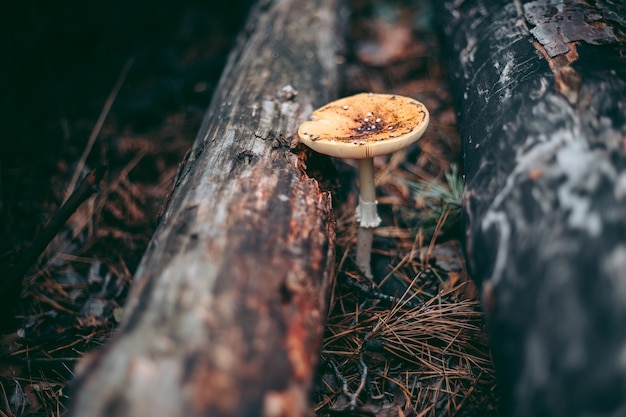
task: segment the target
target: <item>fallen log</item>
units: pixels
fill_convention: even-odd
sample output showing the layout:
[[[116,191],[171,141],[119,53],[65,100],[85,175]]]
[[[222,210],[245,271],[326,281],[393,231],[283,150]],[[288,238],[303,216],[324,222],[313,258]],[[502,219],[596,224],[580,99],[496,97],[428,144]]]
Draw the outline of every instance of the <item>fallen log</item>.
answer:
[[[450,75],[457,106],[464,153],[466,184],[464,207],[466,222],[466,250],[471,273],[481,284],[493,358],[498,372],[505,416],[626,416],[626,11],[623,2],[571,0],[508,1],[484,0],[461,1],[445,0],[439,10],[448,46]]]
[[[120,328],[101,351],[87,356],[78,366],[71,416],[301,416],[310,414],[309,393],[321,343],[329,283],[334,262],[334,228],[330,196],[304,173],[305,155],[293,153],[289,146],[299,124],[317,107],[335,97],[337,82],[337,49],[341,41],[336,0],[277,0],[260,2],[252,9],[248,22],[231,55],[196,140],[181,168],[159,225],[135,275]]]

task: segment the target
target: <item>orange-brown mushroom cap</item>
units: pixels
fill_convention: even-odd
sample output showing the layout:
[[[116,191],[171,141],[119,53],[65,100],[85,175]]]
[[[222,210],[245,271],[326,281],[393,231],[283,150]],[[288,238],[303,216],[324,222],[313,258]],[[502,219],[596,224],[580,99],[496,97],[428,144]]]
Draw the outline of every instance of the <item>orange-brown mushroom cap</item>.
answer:
[[[298,134],[301,142],[317,152],[336,157],[362,159],[391,153],[404,148],[418,140],[424,132],[429,122],[429,112],[423,104],[411,98],[397,95],[362,93],[334,101],[314,111],[310,121],[303,122],[299,127]]]

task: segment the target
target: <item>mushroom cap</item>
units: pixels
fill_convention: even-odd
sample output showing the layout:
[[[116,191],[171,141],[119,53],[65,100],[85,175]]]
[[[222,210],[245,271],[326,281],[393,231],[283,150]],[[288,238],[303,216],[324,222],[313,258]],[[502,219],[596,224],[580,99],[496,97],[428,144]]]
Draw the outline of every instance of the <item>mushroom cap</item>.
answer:
[[[397,95],[383,94],[361,93],[334,101],[314,111],[310,120],[302,123],[297,132],[302,143],[320,153],[336,157],[362,159],[391,153],[406,147],[419,139],[427,128],[429,121],[429,112],[422,103],[411,98]]]

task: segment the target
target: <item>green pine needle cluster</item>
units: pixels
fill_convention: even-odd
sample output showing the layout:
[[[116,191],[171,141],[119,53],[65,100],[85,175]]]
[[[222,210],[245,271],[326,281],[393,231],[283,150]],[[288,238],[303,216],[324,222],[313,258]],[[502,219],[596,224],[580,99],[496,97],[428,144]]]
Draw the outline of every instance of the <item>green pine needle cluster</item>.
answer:
[[[416,202],[416,207],[408,214],[407,221],[415,225],[416,230],[421,228],[423,233],[430,235],[434,234],[437,228],[440,228],[442,232],[448,231],[453,229],[459,225],[461,217],[461,208],[463,195],[464,183],[457,166],[453,164],[448,172],[445,173],[443,180],[437,179],[426,182],[419,182],[406,180]]]

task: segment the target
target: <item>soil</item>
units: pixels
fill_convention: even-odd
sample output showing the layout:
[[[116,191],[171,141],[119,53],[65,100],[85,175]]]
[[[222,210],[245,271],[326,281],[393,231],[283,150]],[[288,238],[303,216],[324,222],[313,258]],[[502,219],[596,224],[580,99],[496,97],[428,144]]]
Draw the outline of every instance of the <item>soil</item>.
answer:
[[[0,45],[4,54],[0,119],[3,136],[0,146],[0,280],[8,277],[75,188],[70,185],[102,165],[107,168],[96,193],[81,196],[84,201],[47,247],[27,265],[20,296],[0,295],[6,311],[0,322],[0,408],[6,416],[62,416],[71,394],[68,387],[73,367],[83,354],[104,345],[116,327],[135,270],[156,226],[159,211],[172,185],[179,162],[192,144],[237,33],[244,22],[251,0],[233,0],[216,5],[196,0],[173,2],[101,2],[70,0],[61,7],[39,0],[26,4],[12,3],[0,17]],[[341,199],[345,204],[337,208],[338,229],[337,280],[328,319],[327,335],[313,398],[318,415],[361,412],[353,415],[497,415],[493,371],[485,341],[479,303],[463,266],[459,223],[447,208],[440,212],[411,188],[411,183],[443,184],[453,165],[461,166],[459,142],[452,105],[441,62],[434,17],[428,1],[354,0],[347,2],[351,13],[341,96],[363,91],[392,92],[422,100],[431,111],[431,126],[419,147],[392,158],[377,160],[379,199],[385,224],[377,236],[374,259],[379,276],[395,275],[375,291],[362,287],[345,261],[355,229],[349,214],[354,204],[354,192]],[[457,348],[452,365],[429,365],[430,377],[423,379],[424,369],[411,362],[415,352],[404,352],[401,344],[388,342],[391,335],[350,324],[354,317],[363,322],[421,320],[425,325],[410,330],[442,334],[436,342],[413,346],[440,356],[442,342]],[[440,323],[424,321],[424,306],[444,306],[438,312],[463,326],[442,328]],[[421,289],[399,310],[380,300],[416,285]],[[359,362],[367,362],[374,375],[354,406],[348,394],[356,390],[364,370]],[[379,382],[386,378],[397,383],[390,388]],[[403,261],[406,251],[421,255]],[[381,371],[391,363],[397,373]],[[377,343],[394,349],[373,349]],[[338,332],[349,336],[337,341]],[[475,361],[466,368],[463,361]],[[349,389],[342,389],[342,378]]]

